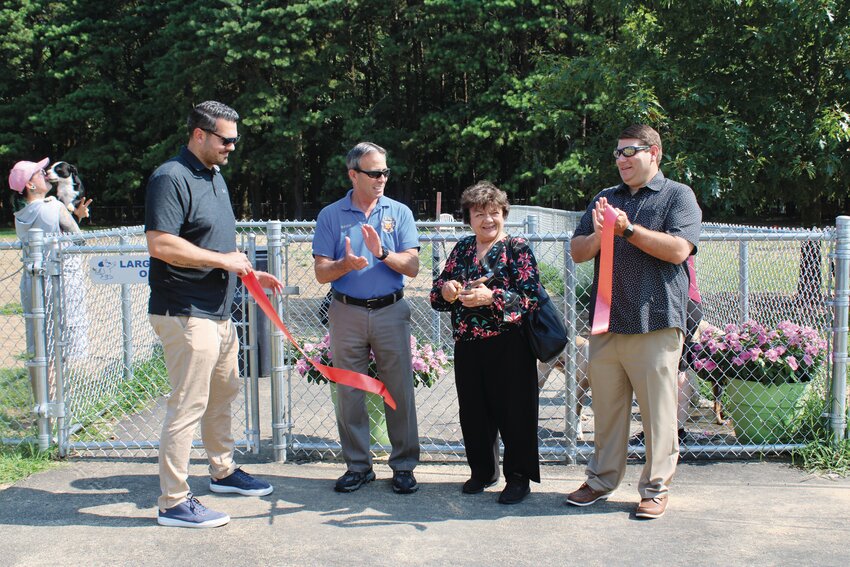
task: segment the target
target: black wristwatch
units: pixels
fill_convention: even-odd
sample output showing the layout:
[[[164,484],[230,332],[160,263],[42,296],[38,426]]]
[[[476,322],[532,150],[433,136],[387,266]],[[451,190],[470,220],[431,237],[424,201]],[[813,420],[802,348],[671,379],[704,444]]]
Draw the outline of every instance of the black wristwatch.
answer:
[[[628,239],[634,234],[634,228],[633,224],[630,223],[623,231],[623,238]]]
[[[378,258],[378,260],[382,261],[386,259],[388,256],[390,252],[388,249],[382,246],[381,249],[381,254]]]

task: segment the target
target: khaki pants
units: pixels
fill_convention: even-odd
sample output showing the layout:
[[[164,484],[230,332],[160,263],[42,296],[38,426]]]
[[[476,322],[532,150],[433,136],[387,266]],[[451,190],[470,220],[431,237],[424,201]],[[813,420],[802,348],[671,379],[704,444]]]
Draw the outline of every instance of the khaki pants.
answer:
[[[167,410],[160,439],[159,458],[159,470],[161,490],[158,505],[162,511],[185,501],[190,491],[187,481],[191,447],[196,427],[200,422],[202,439],[210,464],[209,468],[212,478],[219,479],[229,476],[237,468],[233,460],[234,441],[231,428],[231,403],[239,392],[238,363],[238,343],[235,328],[230,320],[220,321],[194,317],[149,315],[150,323],[162,342],[172,392],[167,402]]]
[[[587,465],[588,485],[596,491],[612,491],[620,484],[625,472],[633,392],[640,408],[646,444],[646,461],[638,486],[641,498],[652,498],[666,493],[673,477],[678,459],[677,414],[677,371],[683,343],[683,334],[678,328],[668,328],[645,334],[631,335],[607,333],[590,337],[589,379],[591,387],[595,426],[595,453]]]

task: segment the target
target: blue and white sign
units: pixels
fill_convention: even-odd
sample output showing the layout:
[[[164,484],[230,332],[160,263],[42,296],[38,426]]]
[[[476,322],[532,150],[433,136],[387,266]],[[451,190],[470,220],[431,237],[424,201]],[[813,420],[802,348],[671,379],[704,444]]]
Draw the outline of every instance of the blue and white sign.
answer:
[[[150,266],[150,257],[146,255],[131,256],[125,255],[113,255],[109,256],[94,257],[89,260],[89,276],[94,284],[131,284],[148,283],[148,274]]]

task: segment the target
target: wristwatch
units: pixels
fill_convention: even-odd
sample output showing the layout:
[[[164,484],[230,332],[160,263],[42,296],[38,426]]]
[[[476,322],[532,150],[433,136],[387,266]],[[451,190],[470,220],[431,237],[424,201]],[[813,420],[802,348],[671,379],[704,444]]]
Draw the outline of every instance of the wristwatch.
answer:
[[[378,258],[378,260],[382,261],[386,259],[388,256],[390,252],[388,249],[382,246],[381,249],[381,254]]]
[[[634,234],[634,225],[630,223],[623,231],[623,238],[628,239]]]

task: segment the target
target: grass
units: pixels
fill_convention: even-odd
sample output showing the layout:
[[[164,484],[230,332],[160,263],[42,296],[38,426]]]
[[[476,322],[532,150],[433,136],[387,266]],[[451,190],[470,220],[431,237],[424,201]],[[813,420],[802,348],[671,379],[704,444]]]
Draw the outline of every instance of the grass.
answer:
[[[51,452],[40,452],[36,445],[31,443],[23,443],[18,445],[0,445],[0,487],[13,484],[31,475],[60,465]]]
[[[133,380],[120,380],[115,391],[90,405],[81,417],[84,427],[76,434],[79,441],[103,441],[112,438],[116,423],[123,418],[140,412],[147,408],[155,399],[168,393],[170,389],[170,385],[162,351],[158,348],[151,358],[134,365],[132,369]]]
[[[13,303],[8,303],[0,307],[0,315],[19,315],[23,314],[23,309],[20,302],[11,302]]]
[[[32,433],[35,422],[32,412],[33,399],[30,386],[29,374],[26,368],[0,368],[0,438],[8,437],[19,438]]]

